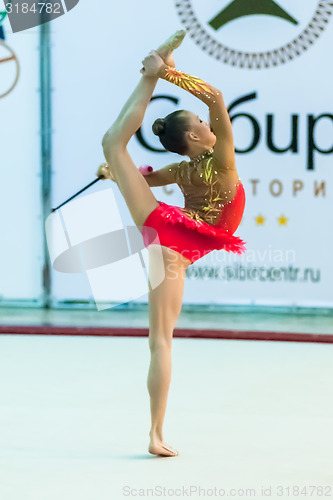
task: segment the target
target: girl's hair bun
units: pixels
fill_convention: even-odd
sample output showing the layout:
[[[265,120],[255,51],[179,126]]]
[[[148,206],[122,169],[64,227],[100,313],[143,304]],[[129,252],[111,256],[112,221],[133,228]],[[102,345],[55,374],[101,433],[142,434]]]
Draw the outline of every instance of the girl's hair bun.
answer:
[[[165,132],[165,120],[162,118],[158,118],[160,119],[156,119],[152,126],[152,130],[155,135],[160,136]]]

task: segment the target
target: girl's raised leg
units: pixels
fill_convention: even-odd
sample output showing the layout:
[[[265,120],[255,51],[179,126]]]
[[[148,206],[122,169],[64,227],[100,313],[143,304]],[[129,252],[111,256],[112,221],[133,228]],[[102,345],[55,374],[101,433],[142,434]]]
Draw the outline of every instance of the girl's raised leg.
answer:
[[[114,123],[104,135],[102,143],[105,158],[109,166],[115,181],[125,200],[134,222],[138,226],[142,226],[148,216],[158,205],[158,203],[147,182],[144,177],[135,165],[127,149],[127,144],[132,136],[141,125],[145,112],[157,82],[157,78],[142,76],[138,84]]]
[[[135,165],[127,150],[127,145],[129,141],[142,124],[144,115],[158,81],[158,77],[146,76],[143,74],[135,89],[125,104],[116,120],[104,135],[102,142],[103,150],[105,158],[112,172],[112,174],[125,200],[135,224],[141,227],[148,216],[158,205],[157,201],[145,179]],[[173,47],[179,46],[184,36],[185,32],[181,31],[176,33],[167,42],[159,47],[158,51],[166,57],[169,57],[172,53]]]

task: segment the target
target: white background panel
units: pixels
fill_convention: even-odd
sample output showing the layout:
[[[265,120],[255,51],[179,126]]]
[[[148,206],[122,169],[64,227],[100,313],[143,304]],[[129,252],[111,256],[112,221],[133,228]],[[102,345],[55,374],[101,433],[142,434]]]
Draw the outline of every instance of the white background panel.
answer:
[[[332,154],[314,153],[314,170],[308,170],[308,116],[332,113],[331,94],[332,69],[330,63],[333,38],[333,24],[329,24],[314,45],[290,62],[262,70],[243,69],[222,63],[207,53],[188,36],[175,56],[177,68],[202,78],[222,90],[227,107],[237,99],[255,92],[256,98],[234,108],[230,114],[247,113],[255,118],[260,128],[260,139],[255,149],[245,154],[236,153],[237,169],[245,188],[247,198],[244,219],[235,233],[247,242],[247,253],[242,256],[229,255],[225,252],[213,252],[188,268],[184,294],[184,303],[318,305],[333,305],[331,285],[333,277],[330,252],[333,237],[330,230],[332,219]],[[57,205],[95,178],[97,168],[104,159],[101,140],[140,78],[141,59],[182,25],[175,3],[170,0],[157,4],[151,0],[141,3],[125,0],[119,4],[103,0],[95,7],[87,0],[81,0],[75,9],[52,23],[53,105],[53,206]],[[208,20],[230,2],[211,0],[204,4],[198,0],[192,0],[193,10],[200,22],[214,39],[234,49],[266,51],[285,45],[297,37],[310,21],[318,4],[315,0],[309,1],[306,6],[299,0],[292,3],[280,0],[279,5],[296,18],[300,24],[294,25],[282,19],[268,16],[249,16],[235,20],[216,32],[206,24]],[[152,134],[151,125],[154,119],[177,109],[189,109],[207,119],[208,109],[193,96],[165,81],[159,81],[154,94],[166,94],[179,99],[178,107],[168,101],[154,101],[149,107],[142,128],[143,135],[152,146],[160,147],[158,139]],[[86,276],[64,275],[53,271],[53,291],[56,299],[85,299],[92,296]],[[290,273],[282,280],[222,279],[227,266],[294,268],[295,280]],[[156,153],[146,150],[134,136],[129,145],[129,151],[136,165],[150,164],[156,169],[183,158],[171,153]],[[298,115],[298,151],[279,154],[270,151],[267,145],[267,117],[271,113],[274,119],[273,140],[276,147],[285,148],[291,140],[291,115]],[[237,118],[233,123],[236,149],[245,149],[252,140],[252,128],[247,118]],[[183,196],[176,185],[152,188],[157,200],[183,207]],[[316,126],[315,141],[321,149],[329,149],[333,142],[333,122],[325,119]],[[88,192],[112,187],[124,225],[133,223],[127,206],[115,183],[101,181]],[[274,197],[269,186],[273,180],[281,181],[282,193]],[[314,195],[314,183],[326,182],[326,195]],[[295,194],[292,190],[294,181],[301,181],[304,187]],[[287,218],[287,225],[280,226],[277,219],[283,215]],[[257,215],[265,217],[265,225],[256,225]],[[288,250],[296,257],[291,263],[287,256]],[[256,194],[253,189],[253,180],[258,180]],[[21,148],[16,148],[15,156],[23,154]],[[204,273],[213,273],[214,277],[206,279]],[[280,261],[274,260],[279,253]]]

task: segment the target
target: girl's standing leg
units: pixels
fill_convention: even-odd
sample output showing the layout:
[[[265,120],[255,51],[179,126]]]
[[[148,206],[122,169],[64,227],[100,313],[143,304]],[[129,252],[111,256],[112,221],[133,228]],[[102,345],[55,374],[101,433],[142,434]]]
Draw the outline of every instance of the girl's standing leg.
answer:
[[[164,442],[163,433],[163,425],[171,376],[171,350],[174,327],[181,311],[184,287],[185,271],[190,261],[174,250],[162,246],[165,274],[163,282],[157,287],[149,292],[149,345],[151,353],[151,359],[147,381],[147,385],[150,397],[151,423],[149,453],[170,456],[176,456],[178,452]],[[149,248],[149,278],[154,281],[154,273],[158,271],[160,254],[152,244]]]

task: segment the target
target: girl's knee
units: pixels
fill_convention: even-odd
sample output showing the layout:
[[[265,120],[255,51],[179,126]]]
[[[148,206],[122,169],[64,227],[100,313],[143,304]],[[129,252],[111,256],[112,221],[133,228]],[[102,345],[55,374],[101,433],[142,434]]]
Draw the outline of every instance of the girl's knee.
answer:
[[[103,137],[102,141],[102,145],[104,153],[105,154],[113,154],[120,151],[126,147],[126,145],[123,141],[121,131],[117,128],[119,127],[114,127],[112,126],[105,134]]]
[[[150,330],[149,333],[149,347],[152,352],[157,352],[162,351],[166,349],[171,349],[172,341],[172,332],[158,332],[155,330]]]
[[[181,311],[181,304],[177,303],[168,304],[163,305],[157,307],[153,304],[150,305],[149,322],[149,335],[153,337],[158,342],[167,342],[171,341],[174,329]]]

